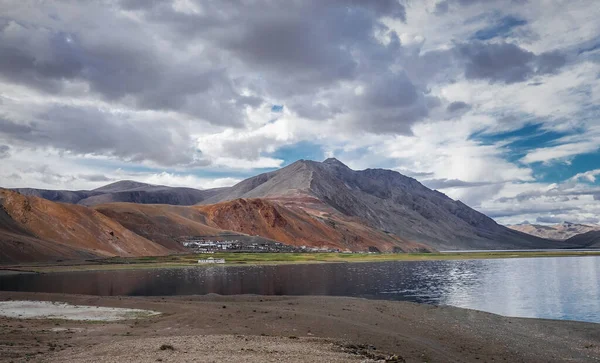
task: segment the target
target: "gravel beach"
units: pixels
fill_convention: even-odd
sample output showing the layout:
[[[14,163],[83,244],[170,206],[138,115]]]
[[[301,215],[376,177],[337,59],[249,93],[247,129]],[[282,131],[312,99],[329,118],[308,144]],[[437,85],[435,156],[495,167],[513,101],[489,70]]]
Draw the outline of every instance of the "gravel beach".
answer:
[[[263,362],[277,361],[298,362],[395,361],[420,362],[600,362],[600,324],[532,319],[510,318],[477,311],[448,307],[440,307],[401,302],[332,297],[217,296],[137,297],[105,297],[33,293],[0,292],[0,301],[14,300],[55,301],[80,305],[151,310],[162,314],[141,319],[110,322],[99,322],[47,319],[23,319],[0,317],[0,362],[32,362],[209,362],[232,361]]]

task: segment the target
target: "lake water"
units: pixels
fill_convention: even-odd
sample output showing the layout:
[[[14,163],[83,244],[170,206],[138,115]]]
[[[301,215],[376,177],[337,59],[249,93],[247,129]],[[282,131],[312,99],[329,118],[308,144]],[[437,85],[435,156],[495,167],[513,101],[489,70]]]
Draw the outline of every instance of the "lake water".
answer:
[[[399,262],[320,264],[264,266],[206,266],[190,268],[143,270],[102,271],[12,275],[0,276],[0,290],[108,295],[153,296],[202,294],[320,295],[347,296],[408,301],[464,307],[510,316],[574,320],[600,323],[600,257],[584,257],[532,258],[479,260]]]

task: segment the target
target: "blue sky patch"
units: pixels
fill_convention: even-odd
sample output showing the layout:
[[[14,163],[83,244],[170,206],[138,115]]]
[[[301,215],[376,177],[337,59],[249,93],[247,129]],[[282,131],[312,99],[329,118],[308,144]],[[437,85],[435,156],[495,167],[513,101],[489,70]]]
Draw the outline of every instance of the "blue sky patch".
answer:
[[[543,129],[543,124],[539,123],[530,124],[518,129],[500,133],[491,134],[477,133],[472,135],[471,139],[481,142],[482,144],[489,145],[504,141],[508,141],[507,148],[508,148],[515,153],[520,153],[524,154],[514,160],[518,159],[528,151],[534,149],[549,146],[555,141],[568,134]]]
[[[554,146],[557,140],[569,134],[565,132],[556,132],[543,129],[543,124],[530,124],[518,129],[490,135],[474,134],[471,138],[487,145],[493,144],[497,142],[510,141],[505,147],[506,151],[505,157],[507,161],[514,163],[520,163],[520,159],[527,155],[527,153],[535,149]],[[549,163],[538,162],[526,165],[532,169],[535,177],[538,182],[552,183],[558,183],[570,178],[579,173],[595,169],[600,169],[600,150],[599,152],[574,156],[568,163],[563,161],[557,161]]]
[[[271,109],[272,112],[278,112],[276,113],[283,112],[283,110],[284,106],[282,105],[273,105]]]
[[[584,154],[576,156],[568,163],[562,162],[557,162],[548,164],[540,163],[535,163],[529,166],[534,170],[534,175],[538,181],[550,183],[558,183],[570,178],[577,174],[586,172],[591,170],[600,169],[600,151],[588,154]],[[596,180],[596,184],[600,184],[600,180]]]

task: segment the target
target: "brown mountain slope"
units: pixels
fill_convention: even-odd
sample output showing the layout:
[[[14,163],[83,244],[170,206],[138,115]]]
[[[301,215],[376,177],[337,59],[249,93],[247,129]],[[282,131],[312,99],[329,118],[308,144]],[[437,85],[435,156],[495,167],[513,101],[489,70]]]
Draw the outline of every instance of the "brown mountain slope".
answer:
[[[64,258],[83,259],[93,257],[93,254],[68,247],[57,243],[40,240],[28,231],[19,226],[7,213],[4,209],[0,207],[0,263],[34,262],[36,261],[58,259]]]
[[[224,231],[223,230],[207,225],[208,222],[203,214],[190,207],[166,205],[134,204],[133,203],[111,203],[93,207],[99,212],[117,221],[125,227],[139,235],[160,244],[165,247],[173,251],[187,251],[177,240],[182,237],[209,235],[216,235]]]
[[[428,249],[423,245],[409,242],[392,235],[373,229],[355,221],[322,212],[309,213],[303,209],[283,206],[281,202],[258,199],[239,199],[232,201],[212,205],[196,206],[189,206],[144,205],[127,203],[114,203],[96,206],[96,210],[118,221],[134,232],[173,249],[179,238],[192,236],[213,235],[230,231],[276,240],[289,245],[301,246],[338,248],[343,250],[366,251],[371,247],[383,251],[412,251]]]
[[[315,247],[335,247],[344,250],[365,251],[370,248],[382,251],[413,251],[428,248],[421,244],[409,242],[398,237],[369,227],[349,218],[345,218],[339,214],[319,213],[309,213],[307,209],[298,208],[290,205],[285,206],[275,200],[253,199],[238,199],[233,201],[210,205],[193,207],[204,213],[209,221],[220,228],[273,239],[291,245],[299,246],[303,245]]]
[[[12,191],[0,189],[0,251],[0,263],[6,263],[36,260],[86,258],[97,256],[128,256],[163,255],[169,253],[167,249],[128,230],[118,223],[98,212],[86,207],[69,204],[57,203],[40,198],[22,195]]]

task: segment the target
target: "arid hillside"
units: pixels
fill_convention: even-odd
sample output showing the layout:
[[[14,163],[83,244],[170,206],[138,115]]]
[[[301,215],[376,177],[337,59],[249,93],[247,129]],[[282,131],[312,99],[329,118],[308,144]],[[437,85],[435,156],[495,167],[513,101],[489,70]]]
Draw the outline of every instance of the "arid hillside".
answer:
[[[90,208],[69,204],[51,202],[41,198],[22,195],[16,192],[0,189],[0,263],[5,263],[62,259],[77,259],[101,256],[130,256],[163,255],[169,253],[169,250],[158,244],[133,233],[114,220]]]
[[[303,209],[292,206],[286,207],[279,202],[260,199],[239,199],[212,205],[187,207],[183,206],[149,205],[126,203],[115,203],[96,206],[96,210],[107,216],[116,220],[132,231],[175,251],[183,250],[177,240],[183,237],[209,235],[215,235],[225,232],[234,232],[271,239],[290,245],[301,246],[338,248],[342,250],[363,251],[373,250],[388,251],[408,251],[425,250],[430,249],[422,244],[408,242],[400,238],[366,226],[356,221],[329,214],[310,214]]]
[[[332,208],[331,213],[310,213],[305,209],[291,205],[285,206],[279,202],[261,199],[238,199],[233,201],[210,205],[193,207],[205,214],[208,222],[220,228],[254,235],[258,235],[296,246],[333,247],[343,250],[362,251],[374,250],[390,252],[395,251],[401,251],[432,250],[422,244],[410,242],[394,235],[375,229],[337,213]]]
[[[209,225],[204,215],[192,207],[167,205],[157,205],[126,203],[112,203],[93,207],[99,212],[112,219],[116,220],[125,227],[139,235],[160,244],[171,251],[178,252],[187,251],[178,240],[183,237],[217,235],[223,231],[219,228]]]

